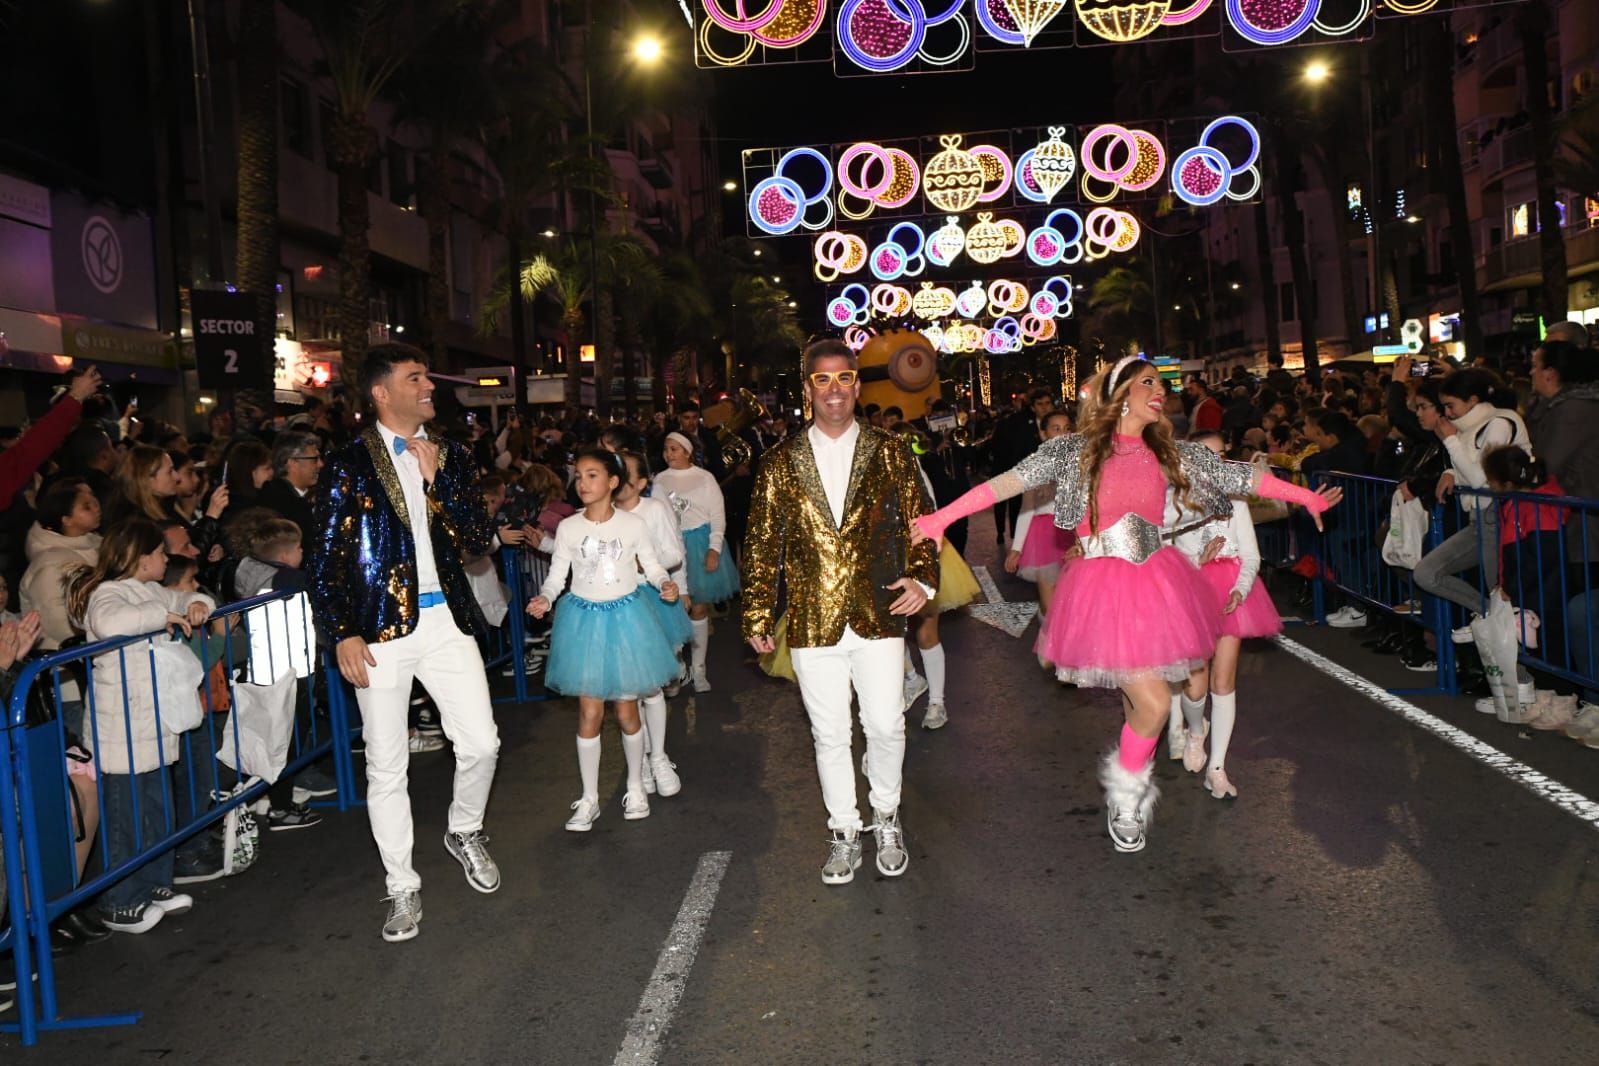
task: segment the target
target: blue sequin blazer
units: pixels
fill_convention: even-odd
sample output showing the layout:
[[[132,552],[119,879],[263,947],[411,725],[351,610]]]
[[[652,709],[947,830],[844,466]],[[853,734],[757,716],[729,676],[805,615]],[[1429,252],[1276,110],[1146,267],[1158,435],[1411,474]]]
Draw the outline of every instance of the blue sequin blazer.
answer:
[[[313,608],[319,640],[331,646],[353,635],[375,644],[409,635],[417,625],[419,589],[415,543],[405,498],[392,458],[378,429],[373,425],[328,458],[316,490],[314,534],[307,545]],[[494,532],[471,454],[462,444],[434,437],[440,446],[438,474],[426,493],[433,552],[441,585],[458,628],[469,634],[482,634],[487,627],[463,570],[462,555],[487,555],[492,549]]]

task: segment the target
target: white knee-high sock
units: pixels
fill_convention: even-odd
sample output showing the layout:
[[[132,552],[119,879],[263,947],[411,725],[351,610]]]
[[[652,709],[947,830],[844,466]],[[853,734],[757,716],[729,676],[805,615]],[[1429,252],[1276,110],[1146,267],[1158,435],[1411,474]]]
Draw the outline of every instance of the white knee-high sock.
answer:
[[[663,693],[657,692],[640,700],[644,727],[646,751],[654,758],[665,758],[665,748],[664,743],[668,711],[668,705]]]
[[[942,703],[945,698],[946,666],[945,652],[941,643],[929,648],[920,649],[927,682],[929,686],[929,702]]]
[[[584,798],[596,803],[598,802],[598,774],[601,755],[601,741],[600,737],[586,738],[579,736],[576,742]]]
[[[1197,738],[1203,736],[1204,730],[1204,717],[1205,701],[1203,697],[1197,701],[1190,699],[1184,690],[1180,696],[1182,710],[1189,732]]]
[[[1224,695],[1212,693],[1211,698],[1212,729],[1210,737],[1210,750],[1209,769],[1216,770],[1224,767],[1227,754],[1236,719],[1236,692]]]
[[[1170,699],[1170,709],[1167,726],[1168,739],[1175,742],[1182,734],[1185,720],[1182,709],[1180,690],[1173,692]]]
[[[642,775],[642,764],[645,738],[643,728],[632,734],[624,733],[622,737],[627,768],[627,791],[632,794],[643,794]]]
[[[705,619],[691,620],[692,635],[691,656],[691,667],[696,672],[704,672],[705,668],[709,629],[709,620]]]

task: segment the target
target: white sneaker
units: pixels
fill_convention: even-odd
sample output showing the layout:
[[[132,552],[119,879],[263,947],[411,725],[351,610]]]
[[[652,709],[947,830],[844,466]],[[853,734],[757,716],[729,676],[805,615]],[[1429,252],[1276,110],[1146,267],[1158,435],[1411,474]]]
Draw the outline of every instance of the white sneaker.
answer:
[[[675,769],[675,765],[662,755],[647,760],[654,791],[664,798],[678,794],[681,790],[681,780]]]
[[[646,795],[652,795],[656,793],[657,786],[653,771],[652,761],[647,755],[643,760],[641,766],[641,782],[643,790]]]
[[[1327,625],[1333,628],[1348,629],[1361,628],[1367,626],[1367,616],[1365,611],[1351,607],[1342,612],[1328,616]]]
[[[1580,740],[1591,733],[1599,733],[1599,705],[1584,703],[1579,703],[1579,708],[1568,723],[1563,728],[1563,733],[1570,738]]]
[[[623,811],[624,820],[640,820],[650,816],[650,805],[647,797],[642,793],[635,793],[629,792],[624,796]]]
[[[709,682],[705,671],[702,669],[693,671],[692,676],[692,684],[693,688],[696,693],[706,693],[711,691],[711,686]]]
[[[443,737],[417,733],[410,735],[408,745],[410,754],[433,752],[440,750],[447,744]]]
[[[1167,737],[1168,743],[1168,755],[1170,760],[1175,761],[1182,759],[1186,749],[1187,731],[1185,726],[1174,732],[1168,731]]]
[[[941,728],[949,722],[946,706],[943,701],[930,701],[922,721],[922,728],[929,730],[935,730]]]
[[[588,832],[599,816],[600,810],[599,804],[584,797],[570,805],[575,812],[565,825],[566,831],[579,832]]]
[[[907,709],[923,694],[927,692],[929,687],[925,677],[913,672],[905,676],[903,688],[903,696],[904,704]]]
[[[1469,624],[1452,630],[1451,635],[1452,642],[1456,644],[1471,644],[1475,642]]]

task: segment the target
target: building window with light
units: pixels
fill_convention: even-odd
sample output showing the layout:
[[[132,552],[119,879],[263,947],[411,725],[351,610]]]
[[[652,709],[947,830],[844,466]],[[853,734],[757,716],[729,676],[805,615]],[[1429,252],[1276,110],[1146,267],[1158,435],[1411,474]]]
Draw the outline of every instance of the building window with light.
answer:
[[[1583,203],[1584,217],[1588,228],[1599,227],[1599,199],[1584,196]]]
[[[1536,204],[1532,202],[1525,202],[1510,208],[1508,215],[1509,232],[1512,239],[1527,237],[1536,231]]]

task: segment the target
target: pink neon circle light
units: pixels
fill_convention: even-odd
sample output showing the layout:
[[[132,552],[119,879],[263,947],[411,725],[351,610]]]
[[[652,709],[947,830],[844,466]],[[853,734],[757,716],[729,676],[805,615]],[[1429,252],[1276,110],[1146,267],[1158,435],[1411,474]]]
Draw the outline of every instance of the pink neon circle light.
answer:
[[[759,15],[752,18],[746,17],[745,0],[733,0],[738,17],[730,16],[721,9],[719,0],[704,0],[704,7],[709,18],[723,28],[735,33],[751,33],[763,29],[777,18],[783,7],[786,0],[770,0],[768,8]]]
[[[1101,180],[1117,185],[1135,166],[1139,157],[1138,143],[1132,132],[1124,127],[1114,124],[1104,124],[1091,131],[1081,144],[1079,155],[1083,169]],[[1100,166],[1093,154],[1095,148],[1105,137],[1113,137],[1125,149],[1127,158],[1124,164],[1116,169]],[[1114,145],[1106,152],[1105,161],[1109,165],[1114,149]]]
[[[851,145],[839,158],[836,169],[839,186],[847,192],[862,199],[874,201],[891,187],[894,175],[894,164],[887,150],[871,142],[862,142]],[[881,181],[869,186],[856,182],[849,172],[851,165],[863,155],[870,158],[862,170],[863,180],[870,171],[872,163],[878,164],[882,170]]]
[[[750,37],[770,47],[782,49],[794,47],[811,38],[820,28],[826,17],[826,0],[809,0],[814,5],[810,21],[790,37],[776,37],[767,35],[759,29],[750,31]],[[778,0],[775,6],[780,13],[789,4],[797,0]]]

